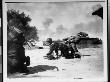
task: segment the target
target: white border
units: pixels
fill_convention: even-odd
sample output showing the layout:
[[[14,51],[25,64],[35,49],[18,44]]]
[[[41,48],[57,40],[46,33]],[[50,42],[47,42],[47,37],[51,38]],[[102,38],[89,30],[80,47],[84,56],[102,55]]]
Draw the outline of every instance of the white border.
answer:
[[[6,79],[4,78],[7,78],[7,15],[6,10],[7,10],[5,2],[1,3],[3,4],[3,10],[2,8],[3,12],[3,81],[6,82]]]
[[[60,82],[64,81],[62,82],[73,82],[71,81],[79,82],[83,82],[81,81],[88,82],[106,82],[108,80],[107,75],[107,1],[105,0],[3,0],[3,81],[6,82],[17,82],[21,81],[28,82],[43,82],[47,81],[50,82],[54,81]],[[78,78],[78,80],[70,79],[42,79],[30,78],[32,79],[28,78],[17,78],[11,79],[7,78],[7,18],[6,14],[7,6],[5,5],[8,5],[4,2],[65,2],[68,1],[105,1],[103,11],[103,15],[104,13],[103,18],[103,33],[104,31],[103,35],[104,45],[103,44],[104,50],[103,48],[104,52],[104,78],[98,79],[83,79],[79,80]]]
[[[104,4],[103,12],[104,16],[103,14],[103,38],[104,46],[103,44],[104,50],[104,78],[107,79],[108,79],[107,74],[108,76],[107,72],[108,74],[107,70],[108,72],[107,67],[107,3]]]

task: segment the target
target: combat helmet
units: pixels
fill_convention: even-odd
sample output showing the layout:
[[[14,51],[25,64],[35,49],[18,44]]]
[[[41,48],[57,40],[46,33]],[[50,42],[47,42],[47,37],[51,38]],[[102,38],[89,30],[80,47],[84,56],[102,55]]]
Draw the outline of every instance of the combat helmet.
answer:
[[[48,43],[52,43],[52,38],[47,38],[46,42]]]

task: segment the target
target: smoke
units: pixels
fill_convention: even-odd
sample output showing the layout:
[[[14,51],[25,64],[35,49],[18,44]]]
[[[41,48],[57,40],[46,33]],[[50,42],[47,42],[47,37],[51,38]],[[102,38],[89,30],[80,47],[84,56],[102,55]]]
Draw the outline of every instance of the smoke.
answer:
[[[84,28],[85,24],[83,23],[77,23],[79,24],[75,24],[73,27],[73,28],[70,29],[70,31],[71,35],[75,35],[80,32],[84,31]]]
[[[64,24],[57,25],[54,29],[55,29],[54,32],[53,32],[51,24],[53,24],[53,20],[51,19],[47,19],[45,22],[45,24],[43,23],[45,27],[45,30],[43,30],[39,33],[41,37],[41,38],[45,38],[45,39],[49,37],[55,39],[53,40],[61,39],[71,36],[73,36],[80,32],[84,32],[89,34],[90,37],[97,37],[101,38],[103,35],[103,20],[98,17],[97,18],[96,16],[94,21],[90,21],[87,23],[81,23],[73,24],[73,27],[71,28],[69,28],[63,25]]]
[[[59,25],[56,29],[56,33],[60,34],[64,33],[66,29],[65,29],[63,25]]]
[[[26,3],[14,3],[8,4],[8,9],[13,9],[23,11],[26,13],[28,13],[32,20],[30,24],[32,26],[36,26],[37,29],[38,27],[39,33],[39,38],[43,40],[44,40],[49,37],[53,38],[54,39],[61,39],[67,37],[76,35],[77,33],[82,31],[95,36],[100,36],[104,33],[102,33],[103,29],[103,24],[102,26],[103,21],[98,17],[96,16],[92,16],[92,12],[98,8],[102,6],[101,5],[103,6],[103,3],[97,2],[90,2],[89,4],[85,2],[86,3],[77,2],[79,3],[69,2],[63,2],[65,3],[59,2],[61,3],[34,3],[30,4]]]
[[[53,19],[51,18],[46,18],[46,20],[45,18],[43,22],[42,22],[44,30],[43,28],[43,30],[39,30],[39,36],[41,40],[45,40],[49,37],[50,37],[51,34],[52,36],[52,29],[51,31],[50,27],[53,22]]]
[[[54,21],[50,18],[46,18],[44,22],[43,23],[44,26],[47,30],[49,28],[50,24],[54,23],[52,22]]]
[[[54,36],[55,38],[53,39],[62,39],[69,36],[68,34],[69,34],[68,30],[65,26],[64,28],[64,25],[60,24],[62,25],[58,25],[56,29],[55,35]]]
[[[86,24],[84,23],[80,23],[75,25],[74,28],[71,29],[71,31],[73,35],[79,32],[86,32],[86,33],[94,35],[94,37],[102,37],[103,33],[103,20],[99,18],[98,19],[97,17],[95,21],[91,21]],[[90,35],[90,37],[91,37],[91,36]]]

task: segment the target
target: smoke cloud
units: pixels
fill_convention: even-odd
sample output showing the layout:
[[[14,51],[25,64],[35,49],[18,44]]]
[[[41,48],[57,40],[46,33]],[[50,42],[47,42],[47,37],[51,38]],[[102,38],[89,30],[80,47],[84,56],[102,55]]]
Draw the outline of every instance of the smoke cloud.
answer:
[[[61,39],[70,36],[75,35],[77,33],[82,31],[87,33],[93,36],[94,37],[102,37],[103,31],[103,22],[101,18],[97,16],[92,16],[92,12],[98,7],[103,6],[103,2],[70,2],[60,2],[50,3],[45,2],[41,3],[40,2],[38,3],[10,3],[6,4],[9,6],[6,8],[11,9],[13,9],[18,10],[27,14],[31,17],[32,21],[30,23],[31,26],[36,26],[39,31],[39,39],[44,40],[49,37],[53,38],[54,39]],[[98,5],[97,7],[95,6]]]
[[[53,24],[53,20],[50,18],[46,18],[46,19],[43,23],[44,26],[47,30],[48,28],[49,27],[52,22]]]

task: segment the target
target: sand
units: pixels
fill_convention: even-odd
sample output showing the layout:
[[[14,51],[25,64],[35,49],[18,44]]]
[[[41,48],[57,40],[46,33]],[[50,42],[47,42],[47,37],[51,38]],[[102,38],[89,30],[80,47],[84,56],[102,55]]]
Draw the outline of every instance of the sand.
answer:
[[[31,70],[30,74],[26,75],[20,74],[19,73],[14,75],[12,75],[9,77],[16,78],[47,78],[51,79],[49,78],[62,79],[66,79],[64,78],[69,79],[99,79],[104,77],[104,65],[103,67],[104,63],[103,50],[102,48],[89,48],[79,49],[80,53],[83,55],[90,55],[88,56],[82,56],[82,58],[80,59],[74,58],[76,59],[66,59],[62,57],[60,59],[56,60],[50,60],[44,59],[44,57],[49,50],[50,49],[46,48],[44,49],[40,49],[26,50],[25,54],[27,55],[25,56],[30,56],[31,60],[31,63],[29,67],[27,67]]]

